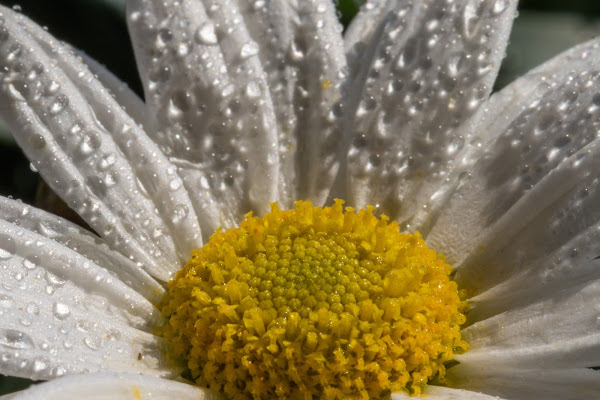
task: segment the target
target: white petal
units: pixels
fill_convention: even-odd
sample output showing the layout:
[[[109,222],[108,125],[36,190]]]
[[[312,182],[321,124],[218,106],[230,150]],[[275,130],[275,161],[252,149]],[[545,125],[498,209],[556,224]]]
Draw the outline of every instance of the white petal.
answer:
[[[0,112],[10,127],[17,141],[51,187],[93,228],[115,248],[145,265],[153,275],[165,280],[188,258],[191,250],[201,244],[201,240],[198,223],[188,195],[183,186],[175,168],[113,98],[72,51],[25,18],[4,8],[6,36],[0,47],[0,62],[5,67],[2,72],[0,90],[4,98]]]
[[[114,273],[121,280],[141,294],[154,304],[159,303],[165,292],[165,288],[139,266],[115,251],[111,250],[102,239],[68,221],[23,203],[0,196],[0,219],[9,222],[53,240],[76,252],[104,268]]]
[[[150,332],[162,319],[158,310],[147,300],[108,271],[81,255],[55,241],[11,223],[0,220],[0,260],[1,264],[0,313],[2,317],[0,324],[0,373],[35,379],[46,379],[65,374],[105,370],[141,372],[157,376],[169,376],[175,373],[165,359],[162,341]]]
[[[147,122],[145,105],[142,99],[128,87],[128,85],[120,80],[102,65],[81,51],[79,55],[92,73],[113,96],[114,98],[127,113],[132,118],[140,125],[144,126]]]
[[[466,390],[443,387],[428,385],[425,389],[424,395],[423,397],[429,400],[503,400],[505,399],[480,393]],[[409,399],[414,399],[415,397],[405,393],[392,393],[392,400]]]
[[[488,115],[478,130],[487,132],[490,143],[474,164],[470,173],[462,173],[455,182],[458,186],[441,208],[439,213],[427,238],[427,242],[461,270],[456,277],[466,284],[473,284],[476,280],[478,292],[528,268],[538,268],[542,263],[579,262],[596,258],[593,246],[598,237],[599,210],[596,201],[598,146],[596,120],[600,114],[600,99],[596,93],[600,84],[600,49],[597,42],[587,44],[564,54],[501,93],[499,100],[491,101],[487,110]]]
[[[346,62],[341,35],[342,28],[337,19],[334,3],[328,0],[308,1],[265,1],[243,0],[240,5],[246,26],[252,38],[258,45],[258,54],[265,72],[277,119],[280,162],[281,166],[279,192],[279,201],[289,208],[292,201],[302,199],[312,200],[316,205],[322,205],[329,193],[332,182],[338,169],[342,142],[340,120],[342,89],[345,77]]]
[[[459,160],[471,133],[470,118],[489,95],[501,61],[515,13],[516,2],[490,0],[478,1],[464,0],[451,2],[433,0],[429,1],[393,1],[374,13],[380,22],[369,36],[366,48],[360,52],[360,69],[353,77],[354,81],[346,105],[347,112],[356,116],[347,120],[349,201],[354,205],[363,207],[367,204],[379,205],[381,210],[400,222],[406,222],[434,192]]]
[[[585,400],[597,398],[600,391],[600,372],[587,369],[567,369],[533,370],[523,371],[513,367],[501,370],[494,369],[493,363],[485,363],[484,365],[471,367],[463,365],[455,366],[448,370],[448,380],[457,387],[475,391],[480,391],[491,395],[513,400],[543,399],[548,400]]]
[[[600,365],[600,279],[589,281],[580,281],[574,280],[547,292],[544,297],[525,305],[515,307],[507,311],[476,323],[462,330],[463,336],[470,346],[470,350],[464,354],[455,356],[457,360],[468,365],[484,367],[488,365],[517,366],[521,368],[561,368],[592,367]],[[588,267],[597,271],[600,267],[600,262],[596,261]]]
[[[39,399],[52,400],[75,399],[79,398],[93,400],[123,400],[127,399],[162,400],[169,400],[174,399],[189,400],[218,399],[216,395],[204,389],[187,384],[152,377],[124,374],[90,374],[65,377],[31,387],[24,391],[14,394],[13,400],[34,400]]]
[[[194,194],[192,200],[208,237],[216,227],[235,225],[243,214],[251,210],[261,213],[268,209],[268,203],[277,199],[277,187],[279,170],[277,136],[274,110],[258,54],[258,46],[249,35],[242,15],[235,1],[207,1],[206,8],[202,1],[174,1],[130,0],[128,4],[128,20],[148,105],[155,118],[150,133],[162,148],[181,169],[185,185]]]

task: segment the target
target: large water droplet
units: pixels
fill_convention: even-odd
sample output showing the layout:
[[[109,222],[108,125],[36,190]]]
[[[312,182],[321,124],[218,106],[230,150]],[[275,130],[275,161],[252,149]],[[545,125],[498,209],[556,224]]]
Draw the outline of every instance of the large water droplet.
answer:
[[[46,143],[46,141],[44,137],[38,134],[34,134],[29,136],[28,140],[28,144],[34,149],[41,149],[45,147]]]
[[[0,345],[3,345],[7,347],[18,349],[30,349],[34,347],[34,343],[30,336],[22,332],[16,330],[10,329],[0,329]]]

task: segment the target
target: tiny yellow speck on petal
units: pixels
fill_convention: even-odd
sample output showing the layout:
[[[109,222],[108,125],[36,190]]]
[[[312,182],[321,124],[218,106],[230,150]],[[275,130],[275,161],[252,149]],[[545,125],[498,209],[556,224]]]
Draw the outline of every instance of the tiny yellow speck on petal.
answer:
[[[331,81],[326,79],[324,80],[323,80],[321,85],[322,89],[322,90],[326,90],[330,88],[333,85]]]
[[[169,290],[160,307],[168,323],[155,331],[170,343],[169,358],[187,367],[186,376],[198,384],[220,392],[232,399],[307,399],[378,398],[402,389],[418,396],[429,379],[444,377],[446,363],[453,359],[453,352],[468,349],[458,330],[465,321],[466,303],[460,300],[456,283],[449,278],[451,269],[442,256],[427,247],[420,235],[401,233],[397,224],[384,216],[376,218],[373,206],[357,212],[338,199],[332,207],[313,207],[309,201],[298,201],[294,210],[282,211],[273,203],[270,212],[261,218],[248,214],[238,228],[217,231],[203,248],[194,250],[187,264],[169,284]]]
[[[134,385],[132,387],[133,391],[133,395],[135,399],[141,400],[142,399],[141,395],[141,391],[140,388]]]

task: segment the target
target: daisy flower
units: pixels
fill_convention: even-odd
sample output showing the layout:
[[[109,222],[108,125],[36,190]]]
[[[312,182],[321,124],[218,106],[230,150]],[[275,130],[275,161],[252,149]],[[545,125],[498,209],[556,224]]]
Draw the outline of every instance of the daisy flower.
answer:
[[[600,394],[600,354],[600,263],[598,256],[600,205],[600,41],[592,40],[557,56],[490,97],[516,10],[516,0],[367,0],[342,37],[333,2],[326,0],[128,0],[127,18],[146,98],[142,101],[102,66],[11,9],[0,9],[0,114],[42,178],[93,229],[93,233],[56,216],[9,198],[0,198],[0,374],[51,381],[9,396],[15,399],[85,398],[182,399],[213,398],[361,398],[426,394],[430,399],[587,399]]]

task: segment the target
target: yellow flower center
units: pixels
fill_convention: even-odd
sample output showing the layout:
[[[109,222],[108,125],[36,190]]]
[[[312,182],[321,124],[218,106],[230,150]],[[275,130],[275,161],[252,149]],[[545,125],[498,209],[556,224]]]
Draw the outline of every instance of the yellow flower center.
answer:
[[[175,361],[185,363],[187,376],[198,384],[226,394],[231,399],[310,398],[329,399],[381,397],[402,389],[418,395],[431,377],[444,377],[446,363],[452,360],[455,349],[465,350],[467,345],[460,337],[459,327],[465,320],[466,303],[459,299],[456,283],[449,278],[451,269],[442,256],[427,247],[419,234],[401,234],[396,223],[374,216],[372,206],[358,212],[337,200],[332,207],[313,207],[310,202],[297,202],[295,210],[281,211],[275,203],[262,219],[248,213],[239,228],[216,232],[203,248],[194,250],[187,264],[169,284],[169,292],[162,304],[162,312],[169,322],[156,331],[171,343],[169,356]]]

